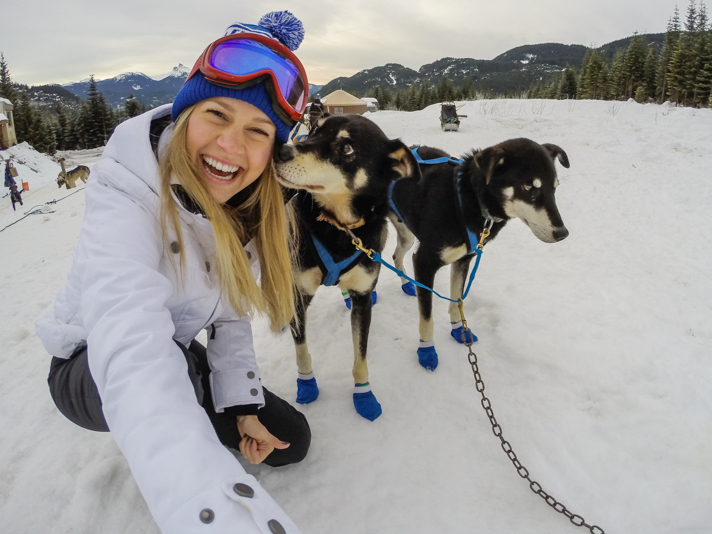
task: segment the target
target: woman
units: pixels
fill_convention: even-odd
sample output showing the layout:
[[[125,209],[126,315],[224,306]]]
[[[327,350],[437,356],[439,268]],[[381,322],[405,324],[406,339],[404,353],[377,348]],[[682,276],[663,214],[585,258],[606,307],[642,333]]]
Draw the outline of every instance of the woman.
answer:
[[[38,322],[36,331],[53,359],[48,380],[53,399],[64,416],[87,429],[112,432],[162,533],[204,532],[227,533],[299,532],[294,524],[225,446],[238,449],[248,461],[278,466],[301,461],[309,448],[310,434],[306,419],[286,402],[262,387],[253,347],[249,318],[254,312],[265,313],[276,331],[289,322],[294,310],[287,226],[281,193],[272,173],[271,158],[275,143],[283,143],[305,107],[308,85],[302,65],[289,48],[296,49],[304,36],[301,23],[288,12],[274,12],[263,17],[258,25],[237,24],[205,50],[173,103],[122,123],[111,137],[86,189],[86,212],[73,265],[65,288],[59,293],[54,309]],[[202,328],[208,331],[207,349],[193,339]],[[261,276],[259,286],[252,274]]]

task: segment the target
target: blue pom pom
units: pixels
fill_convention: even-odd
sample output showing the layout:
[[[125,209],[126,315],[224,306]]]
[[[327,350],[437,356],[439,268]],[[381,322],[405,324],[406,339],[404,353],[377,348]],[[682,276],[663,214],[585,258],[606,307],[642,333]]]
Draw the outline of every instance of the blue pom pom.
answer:
[[[304,28],[302,22],[291,13],[286,11],[277,11],[271,12],[265,15],[259,20],[258,24],[267,29],[283,44],[292,51],[296,50],[300,45],[304,37]]]

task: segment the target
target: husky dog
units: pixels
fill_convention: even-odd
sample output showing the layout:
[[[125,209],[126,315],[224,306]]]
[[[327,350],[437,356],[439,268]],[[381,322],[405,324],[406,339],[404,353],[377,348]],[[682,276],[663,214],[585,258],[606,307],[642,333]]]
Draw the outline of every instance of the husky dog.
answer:
[[[435,164],[420,163],[422,180],[405,179],[394,184],[391,194],[392,211],[389,217],[399,233],[394,257],[395,266],[403,271],[403,258],[417,237],[421,245],[413,256],[414,279],[432,289],[436,271],[451,263],[450,299],[457,300],[462,296],[466,277],[478,238],[487,224],[492,226],[485,244],[494,239],[511,218],[520,218],[542,242],[553,243],[564,239],[569,235],[555,203],[555,190],[559,184],[554,163],[557,159],[563,167],[569,168],[568,156],[560,147],[552,144],[538,144],[528,139],[521,138],[509,140],[483,150],[474,151],[461,161],[453,160]],[[438,359],[433,340],[432,293],[418,287],[420,347],[417,352],[420,364],[431,371],[437,367]],[[450,303],[449,311],[452,328],[451,334],[458,342],[463,343],[463,329],[457,303]],[[423,146],[415,149],[422,160],[443,158],[447,160],[451,157],[441,150]],[[404,291],[412,295],[416,294],[412,283],[402,278]]]
[[[295,215],[298,244],[298,263],[296,278],[298,288],[296,316],[292,323],[299,375],[297,403],[308,403],[317,399],[318,390],[306,341],[306,322],[307,308],[320,285],[338,285],[342,292],[348,292],[352,301],[351,320],[354,355],[353,375],[355,383],[353,398],[356,412],[372,421],[381,414],[381,407],[370,388],[367,363],[367,346],[371,317],[372,295],[381,266],[356,249],[345,229],[353,233],[367,248],[379,252],[383,249],[387,235],[388,192],[391,181],[409,178],[416,181],[421,174],[412,152],[399,140],[389,140],[374,122],[357,115],[339,115],[320,120],[308,139],[295,145],[284,145],[275,151],[275,165],[280,183],[286,188],[300,190],[287,205]]]
[[[76,182],[80,179],[86,184],[91,169],[83,165],[78,166],[69,171],[66,171],[65,166],[65,158],[61,158],[57,160],[60,163],[62,170],[59,174],[57,180],[58,187],[61,188],[63,184],[68,189],[76,187]]]

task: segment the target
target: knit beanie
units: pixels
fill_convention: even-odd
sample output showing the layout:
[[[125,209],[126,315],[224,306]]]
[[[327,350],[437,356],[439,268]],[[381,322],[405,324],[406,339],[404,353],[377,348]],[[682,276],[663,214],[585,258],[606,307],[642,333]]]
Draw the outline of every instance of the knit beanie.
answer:
[[[290,132],[296,122],[291,120],[288,126],[273,109],[264,81],[242,89],[238,89],[225,86],[216,85],[208,81],[199,70],[182,86],[174,101],[171,116],[175,122],[184,109],[207,98],[216,97],[229,97],[252,104],[266,114],[274,124],[276,128],[276,139],[282,142],[286,142]],[[275,40],[293,51],[297,49],[304,37],[304,31],[302,23],[292,14],[288,11],[270,12],[261,18],[258,25],[235,23],[226,30],[226,36],[238,33],[256,33]]]

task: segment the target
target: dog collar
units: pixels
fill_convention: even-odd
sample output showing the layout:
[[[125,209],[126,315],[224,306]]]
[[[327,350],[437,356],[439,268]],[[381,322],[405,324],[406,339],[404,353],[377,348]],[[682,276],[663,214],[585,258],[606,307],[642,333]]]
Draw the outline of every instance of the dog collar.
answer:
[[[343,230],[347,229],[352,230],[360,227],[366,224],[364,218],[360,219],[354,223],[348,224],[344,224],[334,218],[333,218],[322,213],[317,217],[317,221],[322,221],[327,222],[331,224],[337,228]]]

